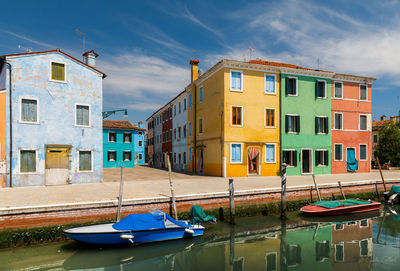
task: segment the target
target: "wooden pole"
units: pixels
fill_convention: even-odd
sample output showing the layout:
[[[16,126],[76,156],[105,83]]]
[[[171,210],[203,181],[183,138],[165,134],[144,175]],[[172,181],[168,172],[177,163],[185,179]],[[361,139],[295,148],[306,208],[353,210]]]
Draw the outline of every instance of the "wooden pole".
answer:
[[[234,193],[234,185],[233,183],[234,179],[229,179],[229,195],[230,213],[230,222],[231,224],[235,224],[235,210]]]
[[[340,189],[343,199],[346,199],[345,195],[343,191],[342,186],[340,181],[338,181],[338,182]]]
[[[315,186],[318,198],[319,201],[321,201],[321,198],[319,190],[316,182],[314,174],[312,174],[313,181]]]
[[[286,178],[286,172],[287,164],[285,163],[284,162],[281,166],[281,174],[282,172],[281,181],[281,218],[285,218],[286,216]]]
[[[122,165],[121,170],[120,186],[118,200],[117,218],[117,222],[119,222],[121,217],[122,200],[123,190],[123,184],[124,172],[124,168]]]
[[[174,217],[177,221],[177,212],[175,200],[174,190],[172,178],[171,173],[171,166],[169,154],[166,154],[165,153],[168,166],[169,176],[169,181],[171,193],[173,208],[174,213]]]
[[[383,176],[380,162],[378,157],[375,159],[377,159],[377,163],[378,163],[379,170],[383,184],[385,192],[387,191],[385,181]]]

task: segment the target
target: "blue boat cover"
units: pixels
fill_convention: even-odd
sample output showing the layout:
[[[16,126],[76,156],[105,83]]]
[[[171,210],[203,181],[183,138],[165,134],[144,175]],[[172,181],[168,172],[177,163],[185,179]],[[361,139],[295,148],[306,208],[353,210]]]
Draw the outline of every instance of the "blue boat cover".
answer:
[[[394,185],[393,184],[390,190],[391,193],[395,193],[400,194],[400,186]]]
[[[178,226],[187,228],[189,225],[181,221],[177,221],[165,213],[160,211],[155,213],[133,214],[128,215],[127,217],[116,223],[111,226],[116,230],[133,231],[143,230],[158,229],[165,229],[165,223],[164,219],[167,219]]]
[[[353,172],[358,170],[358,162],[355,157],[355,150],[353,148],[349,148],[348,150],[347,148],[347,171]]]

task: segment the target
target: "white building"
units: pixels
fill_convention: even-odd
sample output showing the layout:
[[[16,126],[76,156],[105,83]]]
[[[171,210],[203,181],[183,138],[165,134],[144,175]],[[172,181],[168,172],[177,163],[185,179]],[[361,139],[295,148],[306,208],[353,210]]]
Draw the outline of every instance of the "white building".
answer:
[[[187,151],[188,141],[188,111],[188,103],[186,91],[182,91],[172,102],[172,151],[173,169],[176,171],[186,171],[187,169],[188,155]]]

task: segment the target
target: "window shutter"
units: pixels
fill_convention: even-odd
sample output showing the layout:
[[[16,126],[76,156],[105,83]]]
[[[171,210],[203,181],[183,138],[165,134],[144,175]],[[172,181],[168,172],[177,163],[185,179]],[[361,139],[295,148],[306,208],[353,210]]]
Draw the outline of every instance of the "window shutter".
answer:
[[[315,132],[317,135],[319,128],[318,121],[318,117],[315,117]]]
[[[289,79],[287,76],[286,81],[286,95],[290,94],[289,93]]]
[[[318,166],[319,163],[321,159],[320,160],[321,156],[320,158],[320,152],[319,151],[315,151],[315,166]]]
[[[289,131],[289,116],[286,115],[285,118],[285,128],[287,134]]]
[[[294,155],[293,164],[294,167],[297,167],[297,158],[298,160],[297,155],[297,151],[293,151]]]
[[[300,133],[300,116],[296,116],[295,120],[296,118],[296,130],[297,128],[296,132],[299,133]]]
[[[329,122],[329,118],[327,116],[325,119],[324,117],[325,125],[325,131],[324,131],[327,135],[329,131],[329,124],[328,126]]]
[[[318,81],[316,81],[315,86],[315,98],[318,98],[319,96],[319,85]]]
[[[328,166],[329,155],[328,154],[329,152],[328,151],[324,151],[324,155],[325,153],[324,158],[324,165]]]

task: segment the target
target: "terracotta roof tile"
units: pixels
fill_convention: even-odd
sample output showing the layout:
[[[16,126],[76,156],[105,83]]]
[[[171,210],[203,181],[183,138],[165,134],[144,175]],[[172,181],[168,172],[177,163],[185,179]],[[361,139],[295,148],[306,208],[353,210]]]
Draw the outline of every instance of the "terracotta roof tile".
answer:
[[[390,119],[387,119],[383,120],[375,120],[372,122],[372,126],[373,128],[377,128],[383,126],[388,125],[393,121]]]
[[[131,130],[135,130],[146,131],[146,129],[145,128],[141,128],[135,125],[132,125],[129,121],[113,120],[103,120],[103,128],[112,129],[116,129]]]
[[[313,71],[330,72],[328,71],[319,70],[315,69],[307,68],[299,66],[292,64],[282,63],[278,62],[266,61],[259,59],[255,60],[252,60],[248,61],[248,63],[265,65],[272,66],[281,67],[285,67],[290,68],[308,70]]]

